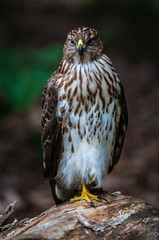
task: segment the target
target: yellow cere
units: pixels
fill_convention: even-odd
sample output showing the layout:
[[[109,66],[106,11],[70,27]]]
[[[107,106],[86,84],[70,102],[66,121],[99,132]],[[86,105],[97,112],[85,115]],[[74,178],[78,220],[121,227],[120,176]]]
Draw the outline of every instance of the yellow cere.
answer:
[[[80,44],[83,48],[84,46],[84,44],[82,40],[79,40],[77,46],[79,47]]]

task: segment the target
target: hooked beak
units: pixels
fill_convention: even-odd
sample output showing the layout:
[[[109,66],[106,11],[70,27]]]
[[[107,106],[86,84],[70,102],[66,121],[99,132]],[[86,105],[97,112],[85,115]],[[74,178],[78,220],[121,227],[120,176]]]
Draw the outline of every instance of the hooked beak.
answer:
[[[77,49],[80,56],[81,56],[85,47],[85,46],[82,40],[79,40],[77,45]]]

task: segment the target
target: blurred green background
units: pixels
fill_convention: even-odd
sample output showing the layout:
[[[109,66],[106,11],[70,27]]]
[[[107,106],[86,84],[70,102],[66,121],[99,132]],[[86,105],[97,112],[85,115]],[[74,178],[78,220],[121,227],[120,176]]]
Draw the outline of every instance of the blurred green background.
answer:
[[[11,201],[18,200],[16,217],[23,218],[29,216],[35,216],[53,203],[49,186],[42,181],[41,161],[42,157],[40,141],[40,119],[41,111],[40,102],[44,85],[51,74],[57,67],[62,56],[62,49],[68,32],[74,28],[83,25],[95,28],[104,43],[106,52],[113,62],[124,86],[129,112],[129,126],[121,160],[113,172],[104,184],[105,190],[120,190],[124,193],[140,197],[158,207],[159,191],[158,187],[159,181],[158,145],[159,133],[158,126],[159,116],[158,112],[159,102],[158,90],[159,86],[159,71],[158,67],[159,53],[159,2],[155,0],[125,0],[121,1],[113,0],[80,0],[75,1],[71,0],[46,1],[38,0],[1,0],[0,19],[0,135],[0,208],[0,213]]]
[[[62,45],[53,44],[54,45],[41,50],[34,50],[28,51],[22,48],[20,49],[14,49],[3,47],[1,47],[0,52],[0,59],[1,65],[0,69],[1,73],[1,81],[2,101],[1,103],[4,110],[3,104],[8,106],[8,111],[24,111],[30,107],[34,104],[39,100],[47,78],[51,75],[51,67],[54,71],[62,55]]]

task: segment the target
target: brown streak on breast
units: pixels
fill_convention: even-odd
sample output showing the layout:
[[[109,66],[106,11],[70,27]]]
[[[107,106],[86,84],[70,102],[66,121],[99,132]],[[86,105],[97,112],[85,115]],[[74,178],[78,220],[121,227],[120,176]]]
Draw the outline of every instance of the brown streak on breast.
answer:
[[[59,90],[63,85],[64,81],[64,79],[63,78],[60,78],[60,82],[57,87],[58,87]]]
[[[106,140],[107,142],[108,138],[108,135],[107,133],[105,141]]]
[[[94,63],[98,71],[99,74],[100,72],[100,71],[97,64],[95,63]]]
[[[77,125],[79,131],[80,128],[80,119],[78,119],[78,124]]]
[[[93,111],[91,115],[90,114],[90,119],[93,118]]]
[[[100,85],[99,91],[99,95],[102,102],[103,108],[104,110],[105,108],[105,100],[102,94],[102,89]]]
[[[83,136],[80,131],[80,135],[79,133],[81,140],[83,139]]]
[[[61,116],[62,115],[64,115],[65,111],[65,107],[63,106],[64,107],[60,107]]]
[[[68,103],[70,111],[71,110],[72,111],[73,98],[74,97],[70,98]]]
[[[105,66],[103,62],[99,60],[97,60],[99,64],[103,66],[105,69]]]
[[[113,100],[111,96],[110,98],[109,102],[109,106],[111,104]]]
[[[88,113],[88,106],[86,101],[85,103],[85,107],[84,105],[85,109],[85,112]]]
[[[72,138],[70,133],[69,135],[68,140],[70,142],[72,142]]]
[[[82,114],[82,112],[83,110],[81,108],[79,115],[80,118]]]
[[[67,87],[67,81],[64,86],[64,91],[66,91]]]
[[[70,128],[72,127],[72,123],[70,119],[69,117],[69,119],[68,124]]]
[[[90,82],[94,82],[93,81],[91,74],[89,74],[89,75]]]
[[[71,97],[71,89],[70,87],[67,93],[67,101],[68,99],[68,102]]]
[[[72,85],[73,81],[77,80],[76,79],[76,73],[67,83],[67,85],[68,87]]]
[[[101,79],[97,76],[96,72],[93,72],[94,77],[96,80],[97,86],[100,86],[101,84]]]
[[[90,123],[90,126],[92,126],[94,119],[92,119]]]
[[[78,123],[77,126],[78,130],[78,134],[82,140],[83,137],[80,130],[80,119],[78,119]]]
[[[95,114],[98,110],[99,112],[99,104],[98,102],[94,110]]]
[[[74,151],[74,147],[72,143],[71,150],[72,154]]]
[[[111,85],[105,75],[104,77],[104,81],[105,79],[106,84],[108,87],[108,93],[111,94]]]
[[[83,106],[84,104],[84,98],[81,91],[80,99]]]
[[[107,59],[106,58],[106,63],[111,67],[113,67],[112,63]]]
[[[76,86],[73,92],[73,97],[75,97],[77,93],[78,87]]]
[[[113,75],[115,83],[117,84],[117,77],[115,73],[117,72],[113,71]]]
[[[100,111],[98,111],[98,113],[97,117],[100,118]]]
[[[75,110],[74,114],[76,115],[78,112],[80,108],[80,102],[79,102]]]

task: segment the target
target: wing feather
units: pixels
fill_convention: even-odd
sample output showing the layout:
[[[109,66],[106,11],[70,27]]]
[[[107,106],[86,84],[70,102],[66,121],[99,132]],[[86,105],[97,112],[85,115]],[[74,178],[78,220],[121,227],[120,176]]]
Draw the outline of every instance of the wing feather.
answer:
[[[42,117],[41,121],[42,131],[42,136],[41,136],[43,152],[43,173],[45,180],[49,180],[53,179],[56,175],[59,163],[61,152],[61,140],[62,142],[61,128],[60,124],[57,121],[56,115],[57,101],[57,90],[55,84],[58,77],[58,71],[56,71],[48,80],[43,93],[42,102]]]
[[[128,121],[128,115],[126,103],[123,86],[121,84],[121,93],[119,97],[119,102],[118,106],[120,115],[117,117],[119,117],[118,121],[118,125],[116,131],[115,143],[114,148],[112,160],[110,164],[108,169],[108,173],[110,173],[112,170],[114,166],[118,161],[120,157],[124,141],[126,129],[127,129]]]

